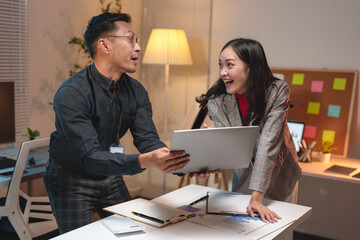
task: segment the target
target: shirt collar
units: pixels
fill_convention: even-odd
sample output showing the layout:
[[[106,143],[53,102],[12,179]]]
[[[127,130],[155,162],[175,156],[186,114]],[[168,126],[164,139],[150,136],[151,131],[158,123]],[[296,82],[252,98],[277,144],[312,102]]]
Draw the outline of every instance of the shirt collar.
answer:
[[[100,86],[107,91],[113,91],[115,88],[115,81],[105,76],[98,71],[93,63],[90,67],[94,77],[96,77],[96,79]],[[119,79],[118,84],[120,81]],[[120,78],[121,79],[123,76]]]

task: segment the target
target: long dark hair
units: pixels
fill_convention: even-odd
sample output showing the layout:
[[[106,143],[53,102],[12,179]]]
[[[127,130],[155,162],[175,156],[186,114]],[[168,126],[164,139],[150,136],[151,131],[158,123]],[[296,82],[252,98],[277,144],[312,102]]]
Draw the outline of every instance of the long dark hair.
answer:
[[[250,39],[239,38],[230,41],[222,48],[221,52],[228,47],[231,47],[240,59],[246,64],[249,69],[249,74],[247,83],[246,96],[249,103],[249,110],[245,121],[253,121],[253,125],[258,125],[265,112],[266,102],[266,91],[277,78],[274,77],[267,62],[264,50],[260,43],[254,40]],[[209,99],[215,98],[221,95],[227,94],[225,84],[220,77],[207,92],[196,98],[196,100],[200,105],[201,108],[206,108]]]

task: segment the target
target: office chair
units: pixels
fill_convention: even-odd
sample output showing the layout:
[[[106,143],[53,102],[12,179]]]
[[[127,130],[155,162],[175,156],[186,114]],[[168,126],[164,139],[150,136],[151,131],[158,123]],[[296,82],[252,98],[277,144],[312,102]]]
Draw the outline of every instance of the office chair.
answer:
[[[58,228],[50,206],[49,199],[47,196],[41,197],[31,197],[20,190],[20,185],[23,175],[31,169],[26,170],[25,167],[28,160],[29,154],[36,155],[33,149],[40,148],[48,148],[49,142],[49,137],[23,142],[20,149],[9,186],[4,206],[0,206],[0,219],[7,216],[11,224],[20,239],[24,240],[28,240],[33,238],[55,230]],[[26,203],[24,209],[21,209],[20,204],[20,198],[26,199]],[[35,219],[38,221],[32,222],[28,221],[30,219]],[[45,155],[48,155],[47,150]]]

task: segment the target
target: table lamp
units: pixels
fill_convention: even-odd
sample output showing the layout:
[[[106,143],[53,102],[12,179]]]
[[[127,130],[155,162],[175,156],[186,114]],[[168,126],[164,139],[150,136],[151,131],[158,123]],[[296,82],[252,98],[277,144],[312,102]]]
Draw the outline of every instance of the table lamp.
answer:
[[[150,36],[145,52],[143,60],[144,64],[165,64],[165,86],[164,117],[163,142],[167,141],[167,107],[168,95],[169,73],[169,65],[192,65],[192,60],[186,35],[184,30],[176,29],[153,29]]]

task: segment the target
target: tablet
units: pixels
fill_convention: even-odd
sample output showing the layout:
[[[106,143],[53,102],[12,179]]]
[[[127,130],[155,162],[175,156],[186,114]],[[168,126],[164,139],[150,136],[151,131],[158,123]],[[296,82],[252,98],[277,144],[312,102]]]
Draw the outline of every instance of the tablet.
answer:
[[[302,141],[305,127],[305,123],[301,122],[299,122],[288,120],[287,123],[288,127],[295,145],[297,153],[301,152],[300,151],[300,147],[298,143]]]
[[[173,132],[171,142],[170,151],[185,150],[187,154],[190,154],[190,163],[183,168],[172,172],[176,173],[197,172],[201,171],[223,169],[247,168],[253,156],[253,153],[259,132],[259,126],[241,126],[237,127],[208,128],[202,129],[178,130]]]

